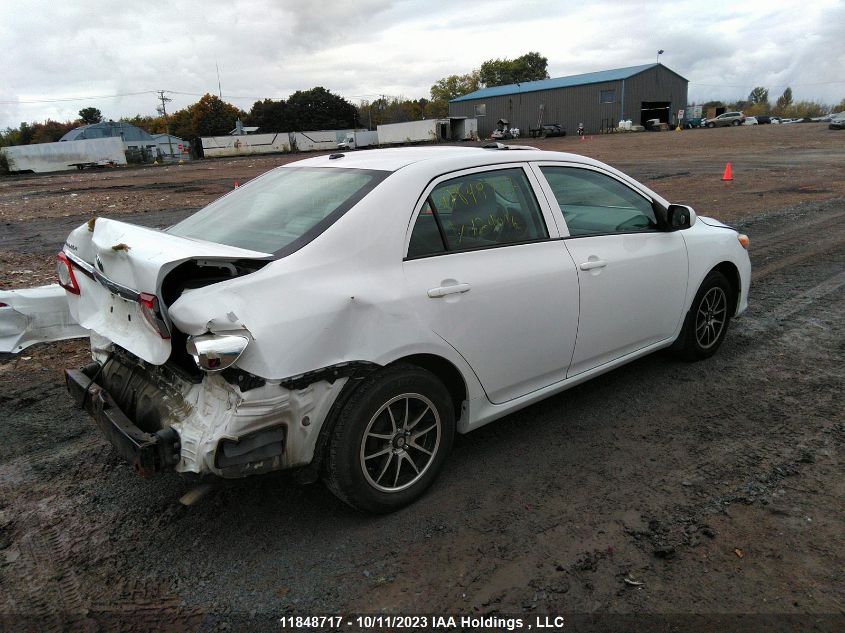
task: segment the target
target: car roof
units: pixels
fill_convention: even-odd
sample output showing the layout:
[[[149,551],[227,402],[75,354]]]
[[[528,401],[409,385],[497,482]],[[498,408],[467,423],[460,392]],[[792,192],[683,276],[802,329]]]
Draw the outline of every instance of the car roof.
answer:
[[[464,167],[500,163],[506,161],[534,161],[551,160],[596,165],[602,164],[582,155],[559,152],[553,152],[517,146],[500,145],[496,148],[487,148],[471,146],[407,147],[342,152],[305,159],[288,164],[282,167],[323,167],[369,169],[387,171],[396,171],[409,165],[423,162],[448,164],[453,167],[456,162],[465,163]]]

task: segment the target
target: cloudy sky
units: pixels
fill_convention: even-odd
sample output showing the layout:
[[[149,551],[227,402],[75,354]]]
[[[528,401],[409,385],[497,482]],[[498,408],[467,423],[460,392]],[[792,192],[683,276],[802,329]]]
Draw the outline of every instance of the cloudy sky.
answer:
[[[690,80],[689,101],[742,98],[757,84],[769,87],[772,102],[789,84],[796,98],[836,103],[845,98],[845,0],[780,1],[774,0],[641,1],[637,2],[496,0],[477,2],[430,0],[180,0],[173,2],[142,0],[0,0],[0,39],[3,63],[0,72],[0,129],[25,121],[75,119],[80,107],[97,106],[107,118],[155,113],[155,90],[169,90],[172,111],[190,104],[205,92],[218,92],[217,63],[224,98],[247,111],[258,98],[286,98],[291,92],[320,85],[355,102],[383,95],[428,98],[430,85],[443,76],[469,72],[488,59],[538,51],[549,59],[548,73],[554,77],[654,62],[658,48],[665,51],[659,61]]]

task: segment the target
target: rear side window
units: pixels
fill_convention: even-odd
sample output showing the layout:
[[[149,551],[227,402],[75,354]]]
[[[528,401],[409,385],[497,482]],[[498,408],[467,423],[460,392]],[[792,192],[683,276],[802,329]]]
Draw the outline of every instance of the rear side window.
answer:
[[[389,172],[341,168],[283,168],[268,173],[245,186],[216,201],[169,229],[173,234],[257,251],[282,255],[297,249],[321,233],[346,211],[359,201],[387,176]]]
[[[612,177],[586,169],[547,166],[541,168],[554,194],[572,236],[636,232],[657,230],[658,225],[651,203],[641,195]]]
[[[409,258],[431,255],[447,251],[458,251],[539,240],[548,237],[548,232],[532,189],[523,170],[518,168],[505,169],[469,174],[439,183],[430,194],[419,214],[412,233],[408,253]]]

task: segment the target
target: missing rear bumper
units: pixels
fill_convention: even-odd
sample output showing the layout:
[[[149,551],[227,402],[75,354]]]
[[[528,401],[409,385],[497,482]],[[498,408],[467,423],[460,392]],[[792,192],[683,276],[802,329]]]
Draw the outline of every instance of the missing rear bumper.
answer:
[[[65,370],[65,379],[68,390],[78,406],[89,412],[96,424],[122,456],[131,464],[136,473],[143,477],[148,478],[164,470],[173,468],[180,461],[180,438],[176,430],[170,427],[151,433],[146,432],[139,428],[123,413],[107,390],[93,380],[84,370]]]

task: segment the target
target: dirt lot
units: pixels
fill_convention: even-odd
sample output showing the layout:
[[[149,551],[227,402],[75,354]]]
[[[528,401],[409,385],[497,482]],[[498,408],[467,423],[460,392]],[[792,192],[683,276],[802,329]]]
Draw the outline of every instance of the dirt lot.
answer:
[[[817,123],[522,142],[590,155],[621,168],[675,202],[691,203],[700,213],[736,224],[750,235],[754,272],[749,312],[733,324],[721,352],[708,361],[691,365],[657,353],[459,439],[445,470],[429,494],[413,506],[388,517],[361,516],[340,504],[320,485],[298,487],[285,473],[221,485],[195,506],[184,508],[176,500],[193,485],[174,474],[141,481],[117,456],[65,394],[58,368],[83,364],[86,354],[80,341],[39,346],[0,366],[0,629],[20,631],[99,630],[276,630],[274,619],[286,614],[407,612],[616,614],[602,620],[573,617],[568,630],[624,627],[628,630],[695,630],[706,613],[710,630],[845,630],[845,427],[843,392],[845,337],[845,135]],[[0,179],[0,288],[52,282],[53,256],[69,230],[95,213],[163,227],[257,174],[296,157],[202,161],[187,165]],[[720,181],[726,161],[732,161],[734,182]]]

